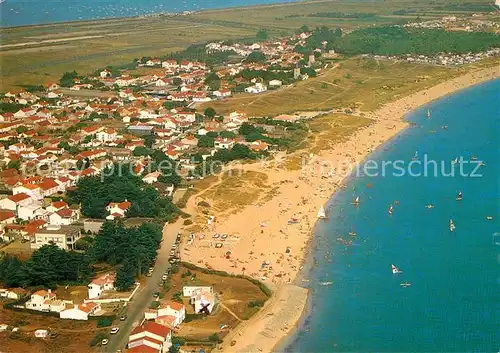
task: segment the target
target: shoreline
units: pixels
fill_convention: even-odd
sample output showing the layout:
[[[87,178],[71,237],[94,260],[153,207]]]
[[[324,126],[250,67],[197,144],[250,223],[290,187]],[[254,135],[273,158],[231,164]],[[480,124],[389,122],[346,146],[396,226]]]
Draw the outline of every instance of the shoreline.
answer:
[[[216,351],[221,352],[260,352],[283,351],[295,338],[302,325],[309,316],[311,307],[309,290],[299,286],[299,280],[310,271],[310,257],[313,253],[314,230],[316,223],[316,213],[320,205],[330,202],[336,192],[352,175],[352,168],[334,168],[336,174],[331,176],[325,186],[324,175],[316,174],[315,169],[325,162],[338,166],[347,161],[353,166],[362,163],[371,155],[410,126],[404,119],[409,112],[462,89],[500,77],[500,66],[475,70],[396,100],[381,107],[373,112],[365,112],[365,116],[374,120],[372,124],[357,131],[345,141],[337,143],[308,162],[309,172],[306,178],[302,171],[288,171],[270,167],[261,162],[245,166],[245,170],[265,172],[270,182],[279,182],[279,195],[261,205],[249,205],[235,214],[223,216],[217,221],[217,233],[238,234],[238,242],[231,249],[233,259],[229,262],[211,249],[204,248],[200,251],[184,250],[186,261],[196,263],[211,261],[214,268],[239,273],[238,267],[243,263],[248,274],[274,289],[272,296],[261,310],[249,320],[239,325],[230,332]],[[301,219],[299,228],[283,225],[286,220],[295,216]],[[271,262],[272,273],[262,271],[260,267],[262,261]],[[250,228],[252,223],[257,224],[254,229],[246,229],[244,235],[239,225],[248,224]],[[287,244],[287,255],[276,253]],[[262,229],[262,222],[270,222]],[[261,251],[260,256],[255,255],[255,250]],[[261,230],[257,237],[255,230]]]

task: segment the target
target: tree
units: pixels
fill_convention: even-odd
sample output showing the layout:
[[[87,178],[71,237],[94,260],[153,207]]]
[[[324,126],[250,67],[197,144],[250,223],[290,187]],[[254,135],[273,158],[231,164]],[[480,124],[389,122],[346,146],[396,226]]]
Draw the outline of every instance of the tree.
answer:
[[[258,128],[251,124],[246,122],[244,122],[240,127],[238,131],[240,135],[244,135],[244,136],[248,135],[252,133],[260,133],[260,131]]]
[[[211,107],[207,107],[204,112],[204,115],[208,118],[214,118],[216,114],[216,111]]]
[[[148,148],[144,146],[139,146],[135,148],[132,153],[135,156],[148,156],[150,153],[152,151]]]
[[[178,78],[180,77],[175,77],[172,81],[173,85],[179,86],[180,85],[183,83],[182,79]]]
[[[235,138],[236,136],[236,134],[230,131],[225,130],[223,131],[219,134],[221,136],[219,137],[226,138]]]
[[[260,40],[267,40],[268,38],[268,33],[265,29],[261,29],[257,31],[256,38]]]
[[[19,134],[21,134],[27,131],[29,129],[25,126],[20,126],[16,128],[16,132]]]
[[[74,79],[78,77],[78,75],[76,71],[71,71],[73,72],[64,72],[60,80],[59,84],[63,87],[69,87],[73,85],[74,83]]]
[[[260,51],[254,51],[248,55],[245,61],[248,63],[261,63],[266,61],[266,56]]]
[[[135,270],[131,263],[127,259],[117,272],[116,279],[114,284],[118,291],[126,291],[130,289],[134,285],[135,281]]]
[[[210,147],[214,147],[214,138],[213,138],[209,136],[205,135],[203,136],[199,136],[198,141],[198,147],[204,147],[208,148]]]
[[[17,160],[10,160],[7,165],[8,170],[9,169],[13,169],[20,170],[21,164],[21,160],[19,159],[15,159]]]
[[[334,34],[336,36],[334,37],[341,38],[343,33],[341,28],[339,27],[337,27]]]
[[[306,25],[304,25],[300,27],[299,32],[300,33],[306,33],[310,31],[308,26]]]

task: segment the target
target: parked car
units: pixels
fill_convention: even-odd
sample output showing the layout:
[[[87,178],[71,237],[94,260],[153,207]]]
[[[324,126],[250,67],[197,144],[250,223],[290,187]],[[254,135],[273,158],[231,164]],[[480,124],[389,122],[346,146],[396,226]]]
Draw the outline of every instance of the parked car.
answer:
[[[103,339],[101,342],[102,345],[107,345],[109,342],[109,340],[107,339]]]
[[[56,338],[58,335],[58,333],[57,332],[54,332],[50,333],[49,337],[52,339]]]
[[[169,278],[168,277],[167,275],[163,275],[162,278],[163,281],[165,281]]]
[[[110,332],[110,334],[116,334],[119,330],[119,328],[117,327],[113,327]]]
[[[123,315],[122,316],[121,315],[119,319],[121,320],[119,321],[125,321],[127,317],[127,315]]]
[[[174,256],[175,255],[175,251],[173,250],[171,251],[170,252],[170,256]]]
[[[155,292],[153,295],[154,300],[155,299],[158,299],[159,297],[159,292]]]

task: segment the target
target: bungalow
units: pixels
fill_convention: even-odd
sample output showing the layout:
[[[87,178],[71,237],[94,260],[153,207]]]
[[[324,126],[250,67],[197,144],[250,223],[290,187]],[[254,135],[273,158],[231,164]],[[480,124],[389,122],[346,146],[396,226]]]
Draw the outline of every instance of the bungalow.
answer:
[[[150,348],[156,349],[156,352],[166,353],[172,345],[171,336],[171,329],[158,323],[148,321],[137,327],[130,333],[128,347],[129,348],[128,352],[136,352],[136,353],[149,351]]]
[[[120,218],[125,217],[126,212],[128,211],[131,206],[131,202],[128,201],[128,200],[124,200],[126,201],[115,203],[117,202],[113,202],[109,203],[106,207],[106,212],[107,210],[110,214],[105,218],[111,220],[112,220],[116,218]]]
[[[213,292],[213,288],[205,286],[183,286],[183,296],[190,298],[190,304],[194,305],[195,313],[206,313],[207,309],[210,314],[215,306],[215,296]]]
[[[53,202],[48,206],[46,208],[47,211],[52,212],[56,212],[60,210],[64,209],[68,207],[68,205],[66,202],[62,201],[56,201],[54,202]]]
[[[167,87],[169,84],[169,80],[166,78],[160,78],[155,82],[155,86],[158,87]]]
[[[176,60],[166,60],[161,63],[163,68],[173,69],[178,68],[179,65],[178,64]]]
[[[22,206],[26,206],[30,204],[34,201],[28,194],[24,193],[17,193],[19,194],[12,195],[0,200],[0,208],[6,210],[17,211],[18,207]]]
[[[245,88],[245,92],[254,94],[258,94],[267,91],[267,86],[266,86],[261,83],[257,83],[253,86],[252,86]]]
[[[219,98],[221,98],[230,97],[232,94],[230,90],[226,89],[220,89],[222,90],[217,90],[213,92],[213,95]]]
[[[56,295],[50,290],[40,290],[36,292],[31,295],[29,300],[25,303],[25,307],[28,309],[43,311],[50,311],[50,302],[56,299]]]
[[[103,291],[115,289],[114,284],[116,277],[116,273],[112,272],[111,273],[107,273],[93,280],[88,286],[88,298],[91,299],[97,298],[101,295]]]
[[[233,139],[229,138],[223,138],[217,137],[214,142],[214,147],[217,149],[230,149],[235,145],[235,141]]]
[[[18,300],[25,296],[28,292],[22,288],[11,288],[9,289],[0,289],[0,298],[5,298]]]
[[[104,70],[100,72],[100,77],[103,78],[111,77],[112,75],[111,71],[107,69],[104,69]]]
[[[269,86],[277,87],[281,87],[282,85],[282,81],[278,80],[274,79],[276,80],[273,80],[269,81]]]
[[[42,182],[37,185],[40,187],[42,197],[47,197],[56,193],[59,191],[59,184],[53,179],[49,178],[45,178]]]
[[[152,59],[147,60],[145,64],[146,66],[150,66],[149,67],[162,65],[162,63],[160,59],[156,58],[152,58]]]
[[[114,141],[117,139],[118,135],[116,131],[112,128],[108,128],[102,131],[99,131],[96,135],[97,140],[98,140],[102,142],[109,142]]]
[[[162,175],[161,172],[152,172],[143,177],[142,181],[148,184],[152,184],[158,181],[158,178]]]
[[[106,156],[106,154],[105,150],[100,150],[102,149],[98,150],[95,150],[83,151],[79,154],[77,156],[78,159],[83,159],[88,158],[86,159],[92,160],[104,157]]]
[[[184,321],[186,314],[185,306],[183,304],[171,301],[166,302],[161,304],[159,308],[157,309],[150,310],[145,313],[145,318],[148,320],[154,319],[157,323],[174,328],[177,327]]]
[[[68,208],[64,208],[62,209],[57,211],[49,215],[49,223],[52,225],[69,225],[74,223],[78,221],[79,217],[79,212],[75,210]]]
[[[15,221],[16,215],[11,211],[6,210],[4,211],[0,211],[0,225],[4,225],[7,224],[12,223]]]
[[[99,304],[92,302],[87,302],[87,303],[76,305],[70,308],[65,309],[60,312],[60,318],[63,319],[84,320],[88,320],[89,316],[95,315],[101,308]]]
[[[64,250],[68,250],[73,248],[74,243],[78,240],[80,235],[78,229],[70,226],[60,226],[50,225],[45,228],[36,230],[33,237],[34,241],[30,244],[32,249],[38,249],[43,246],[48,244],[53,243],[59,247]]]
[[[269,146],[267,143],[260,140],[253,141],[255,142],[250,143],[249,147],[252,151],[259,152],[267,151]]]

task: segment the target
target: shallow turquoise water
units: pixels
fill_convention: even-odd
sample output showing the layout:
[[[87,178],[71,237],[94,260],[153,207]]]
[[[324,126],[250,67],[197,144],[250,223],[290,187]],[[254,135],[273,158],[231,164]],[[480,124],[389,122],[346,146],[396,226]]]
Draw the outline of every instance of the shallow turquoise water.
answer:
[[[0,6],[0,24],[4,27],[59,22],[98,19],[114,17],[127,17],[164,12],[171,12],[195,11],[207,9],[256,5],[289,2],[294,0],[145,0],[139,1],[123,0],[10,0],[5,0]]]
[[[500,348],[499,324],[500,320],[499,264],[500,236],[495,237],[495,232],[500,232],[500,79],[464,90],[423,107],[408,116],[408,121],[416,124],[377,151],[370,158],[378,162],[399,160],[410,161],[418,149],[421,160],[426,153],[428,158],[445,162],[449,172],[453,158],[462,156],[467,161],[474,155],[487,164],[479,170],[483,177],[395,177],[391,175],[374,177],[363,176],[351,178],[347,188],[336,194],[330,202],[329,220],[318,223],[313,254],[315,265],[307,276],[312,292],[312,313],[287,352],[432,352],[497,352]],[[397,275],[391,273],[390,264],[398,266],[404,273]],[[354,240],[351,246],[342,245],[337,238]],[[359,194],[361,203],[357,209],[350,203]],[[449,219],[454,219],[456,230],[452,233],[449,229]],[[397,200],[392,217],[388,213],[388,207]],[[459,189],[464,196],[462,201],[454,200]],[[431,119],[425,119],[428,107],[432,112]],[[330,286],[319,285],[323,281],[334,281]],[[411,287],[403,288],[399,283],[410,282]],[[355,230],[357,237],[349,237],[348,232]],[[426,208],[427,203],[436,206],[430,210]],[[469,172],[476,166],[469,166],[464,169]],[[494,216],[493,221],[486,220],[486,216]]]

